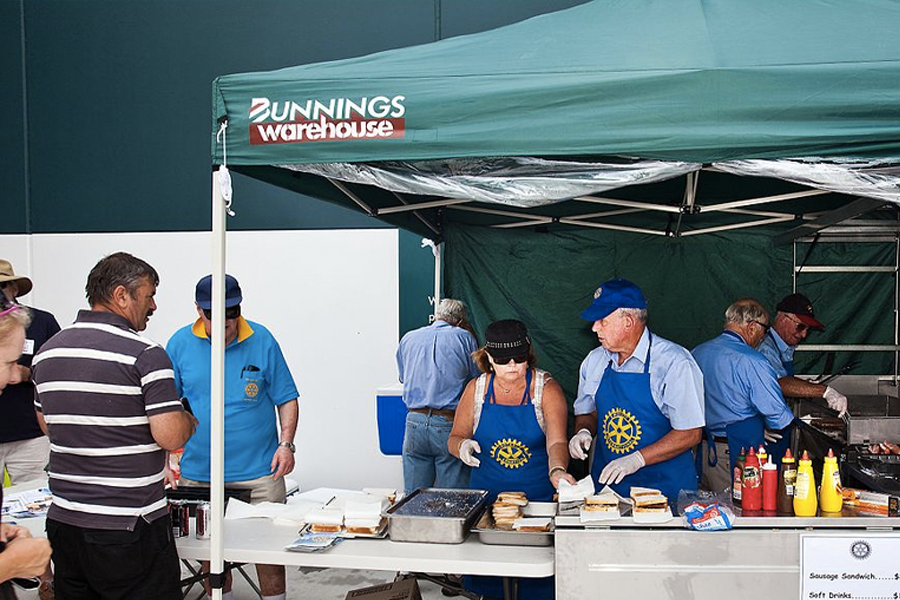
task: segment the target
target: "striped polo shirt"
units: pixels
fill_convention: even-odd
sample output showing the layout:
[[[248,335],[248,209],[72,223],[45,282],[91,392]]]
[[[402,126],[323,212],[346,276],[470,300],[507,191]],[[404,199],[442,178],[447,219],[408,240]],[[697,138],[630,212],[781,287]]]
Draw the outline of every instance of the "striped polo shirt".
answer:
[[[160,345],[138,334],[123,317],[107,312],[81,310],[75,321],[43,345],[33,362],[33,376],[36,386],[35,406],[47,423],[51,448],[49,468],[49,482],[54,499],[47,518],[79,527],[133,530],[140,516],[151,522],[167,513],[164,485],[165,452],[152,438],[149,422],[150,416],[183,409],[176,393],[170,359]]]

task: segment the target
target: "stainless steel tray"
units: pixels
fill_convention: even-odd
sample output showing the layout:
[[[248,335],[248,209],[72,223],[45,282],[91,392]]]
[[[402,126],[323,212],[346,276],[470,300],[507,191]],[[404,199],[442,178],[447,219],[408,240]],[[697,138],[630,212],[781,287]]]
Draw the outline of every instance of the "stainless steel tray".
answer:
[[[384,514],[388,519],[389,537],[395,541],[438,543],[462,543],[466,538],[475,520],[482,511],[489,491],[480,490],[421,488],[416,490],[399,502],[388,509]]]
[[[497,529],[494,526],[490,508],[487,508],[472,530],[478,534],[480,541],[485,544],[494,545],[527,546],[549,546],[554,544],[554,523],[551,519],[549,531],[545,532],[537,532]],[[538,516],[536,515],[529,515],[525,516]]]

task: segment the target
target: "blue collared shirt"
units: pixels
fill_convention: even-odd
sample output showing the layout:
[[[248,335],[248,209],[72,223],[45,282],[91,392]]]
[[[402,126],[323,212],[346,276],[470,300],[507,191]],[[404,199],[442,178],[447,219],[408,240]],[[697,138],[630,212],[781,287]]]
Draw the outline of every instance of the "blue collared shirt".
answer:
[[[764,356],[775,371],[777,378],[781,378],[789,375],[788,370],[788,364],[792,369],[795,347],[788,345],[777,333],[774,329],[770,328],[757,349]]]
[[[409,332],[402,338],[396,353],[400,381],[404,384],[403,400],[409,409],[423,408],[446,409],[455,409],[468,381],[480,373],[471,356],[477,347],[474,337],[466,330],[442,320],[436,320],[433,324]]]
[[[732,423],[761,414],[765,419],[766,426],[770,429],[780,429],[789,425],[793,419],[793,415],[783,399],[774,370],[765,358],[735,333],[724,332],[718,336],[696,347],[692,353],[703,374],[705,391],[706,424],[710,433],[715,436],[726,436],[725,427]]]
[[[609,352],[601,346],[590,352],[581,364],[577,397],[574,404],[575,415],[587,414],[596,411],[594,395],[599,387],[605,370],[611,359],[613,369],[618,372],[643,373],[648,350],[650,346],[650,382],[653,400],[664,416],[668,418],[673,429],[684,430],[702,427],[704,423],[704,384],[701,372],[691,355],[686,349],[654,334],[651,347],[649,329],[645,329],[633,353],[622,365],[618,365],[618,353]]]

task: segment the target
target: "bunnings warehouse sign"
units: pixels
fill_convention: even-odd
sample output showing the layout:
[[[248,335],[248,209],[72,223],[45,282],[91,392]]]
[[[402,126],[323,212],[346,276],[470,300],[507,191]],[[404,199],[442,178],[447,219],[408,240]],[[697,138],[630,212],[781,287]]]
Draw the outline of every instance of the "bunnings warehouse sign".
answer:
[[[252,145],[403,138],[405,133],[405,97],[399,95],[391,97],[379,95],[374,97],[348,98],[332,98],[324,101],[308,100],[302,102],[286,101],[274,101],[266,97],[252,99],[249,114],[250,121],[249,140]]]

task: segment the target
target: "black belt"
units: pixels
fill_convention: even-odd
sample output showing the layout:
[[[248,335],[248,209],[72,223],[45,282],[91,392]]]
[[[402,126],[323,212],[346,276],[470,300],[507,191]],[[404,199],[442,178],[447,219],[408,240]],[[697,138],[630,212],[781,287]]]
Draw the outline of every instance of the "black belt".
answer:
[[[723,443],[727,444],[728,443],[728,439],[727,437],[717,436],[713,436],[713,441],[717,443]]]

